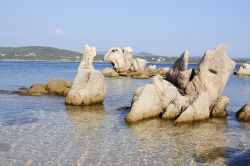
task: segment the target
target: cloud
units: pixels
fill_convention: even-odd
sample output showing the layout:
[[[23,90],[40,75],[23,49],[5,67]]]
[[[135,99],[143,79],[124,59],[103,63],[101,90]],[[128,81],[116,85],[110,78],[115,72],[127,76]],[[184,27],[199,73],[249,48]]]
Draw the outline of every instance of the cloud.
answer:
[[[60,36],[64,36],[65,35],[65,31],[61,29],[57,28],[56,28],[54,32],[54,34]]]

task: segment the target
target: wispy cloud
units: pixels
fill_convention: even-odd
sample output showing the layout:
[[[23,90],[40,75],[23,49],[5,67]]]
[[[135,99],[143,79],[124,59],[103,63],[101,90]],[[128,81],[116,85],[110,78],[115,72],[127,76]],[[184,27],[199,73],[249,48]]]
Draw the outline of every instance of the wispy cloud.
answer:
[[[60,36],[64,36],[65,35],[65,31],[59,28],[57,28],[54,30],[54,34]]]

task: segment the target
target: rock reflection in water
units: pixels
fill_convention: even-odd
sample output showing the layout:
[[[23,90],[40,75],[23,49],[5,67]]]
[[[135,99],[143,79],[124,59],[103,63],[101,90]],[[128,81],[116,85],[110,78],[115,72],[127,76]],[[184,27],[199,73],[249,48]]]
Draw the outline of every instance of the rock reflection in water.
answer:
[[[151,119],[146,121],[133,124],[129,125],[133,135],[138,141],[138,146],[142,151],[144,153],[151,152],[151,154],[146,154],[153,156],[151,157],[166,159],[166,165],[189,165],[197,162],[192,154],[199,154],[205,151],[210,149],[212,147],[225,146],[226,142],[226,138],[225,131],[226,121],[222,119],[212,119],[206,122],[201,123],[187,124],[176,125],[172,122],[159,119]],[[223,158],[217,158],[213,161],[209,161],[209,164],[223,164],[226,160]],[[154,149],[156,149],[162,153],[152,153]]]
[[[103,124],[105,117],[105,110],[103,105],[85,106],[75,106],[67,105],[66,107],[66,111],[69,117],[69,118],[72,122],[73,126],[75,129],[77,134],[79,135],[86,134],[95,136],[96,132],[103,126]]]

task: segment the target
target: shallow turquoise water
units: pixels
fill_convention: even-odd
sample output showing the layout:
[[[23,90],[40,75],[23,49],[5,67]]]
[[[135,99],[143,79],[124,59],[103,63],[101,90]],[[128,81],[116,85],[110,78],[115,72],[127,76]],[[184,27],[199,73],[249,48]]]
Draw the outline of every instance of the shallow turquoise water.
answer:
[[[0,165],[97,165],[215,165],[236,164],[240,165],[249,163],[250,157],[250,123],[239,123],[235,118],[235,112],[246,103],[250,103],[250,78],[240,78],[232,75],[229,80],[223,94],[229,96],[230,102],[228,109],[229,115],[226,119],[212,119],[208,121],[199,123],[180,125],[174,125],[172,121],[167,121],[159,119],[152,119],[129,125],[124,122],[124,118],[128,110],[120,107],[130,106],[130,102],[135,89],[140,86],[149,82],[149,80],[142,80],[126,78],[105,78],[108,89],[107,96],[103,106],[82,107],[64,106],[64,97],[46,96],[39,96],[35,97],[0,94]],[[0,62],[0,89],[13,90],[23,87],[28,87],[32,84],[37,83],[46,83],[51,79],[74,79],[78,63],[46,62]],[[101,70],[107,67],[112,67],[107,63],[95,63],[95,68]],[[190,67],[196,67],[196,65],[190,65]],[[162,66],[172,66],[169,64]]]

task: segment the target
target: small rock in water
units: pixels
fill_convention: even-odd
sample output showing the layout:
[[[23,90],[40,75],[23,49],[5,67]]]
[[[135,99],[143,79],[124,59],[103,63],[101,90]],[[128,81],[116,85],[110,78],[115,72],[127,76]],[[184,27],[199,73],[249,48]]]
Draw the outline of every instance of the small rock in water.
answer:
[[[243,121],[250,121],[250,104],[248,104],[244,105],[237,113],[236,116],[238,120]]]
[[[250,64],[244,63],[240,66],[239,70],[235,73],[235,74],[239,76],[250,76]]]

